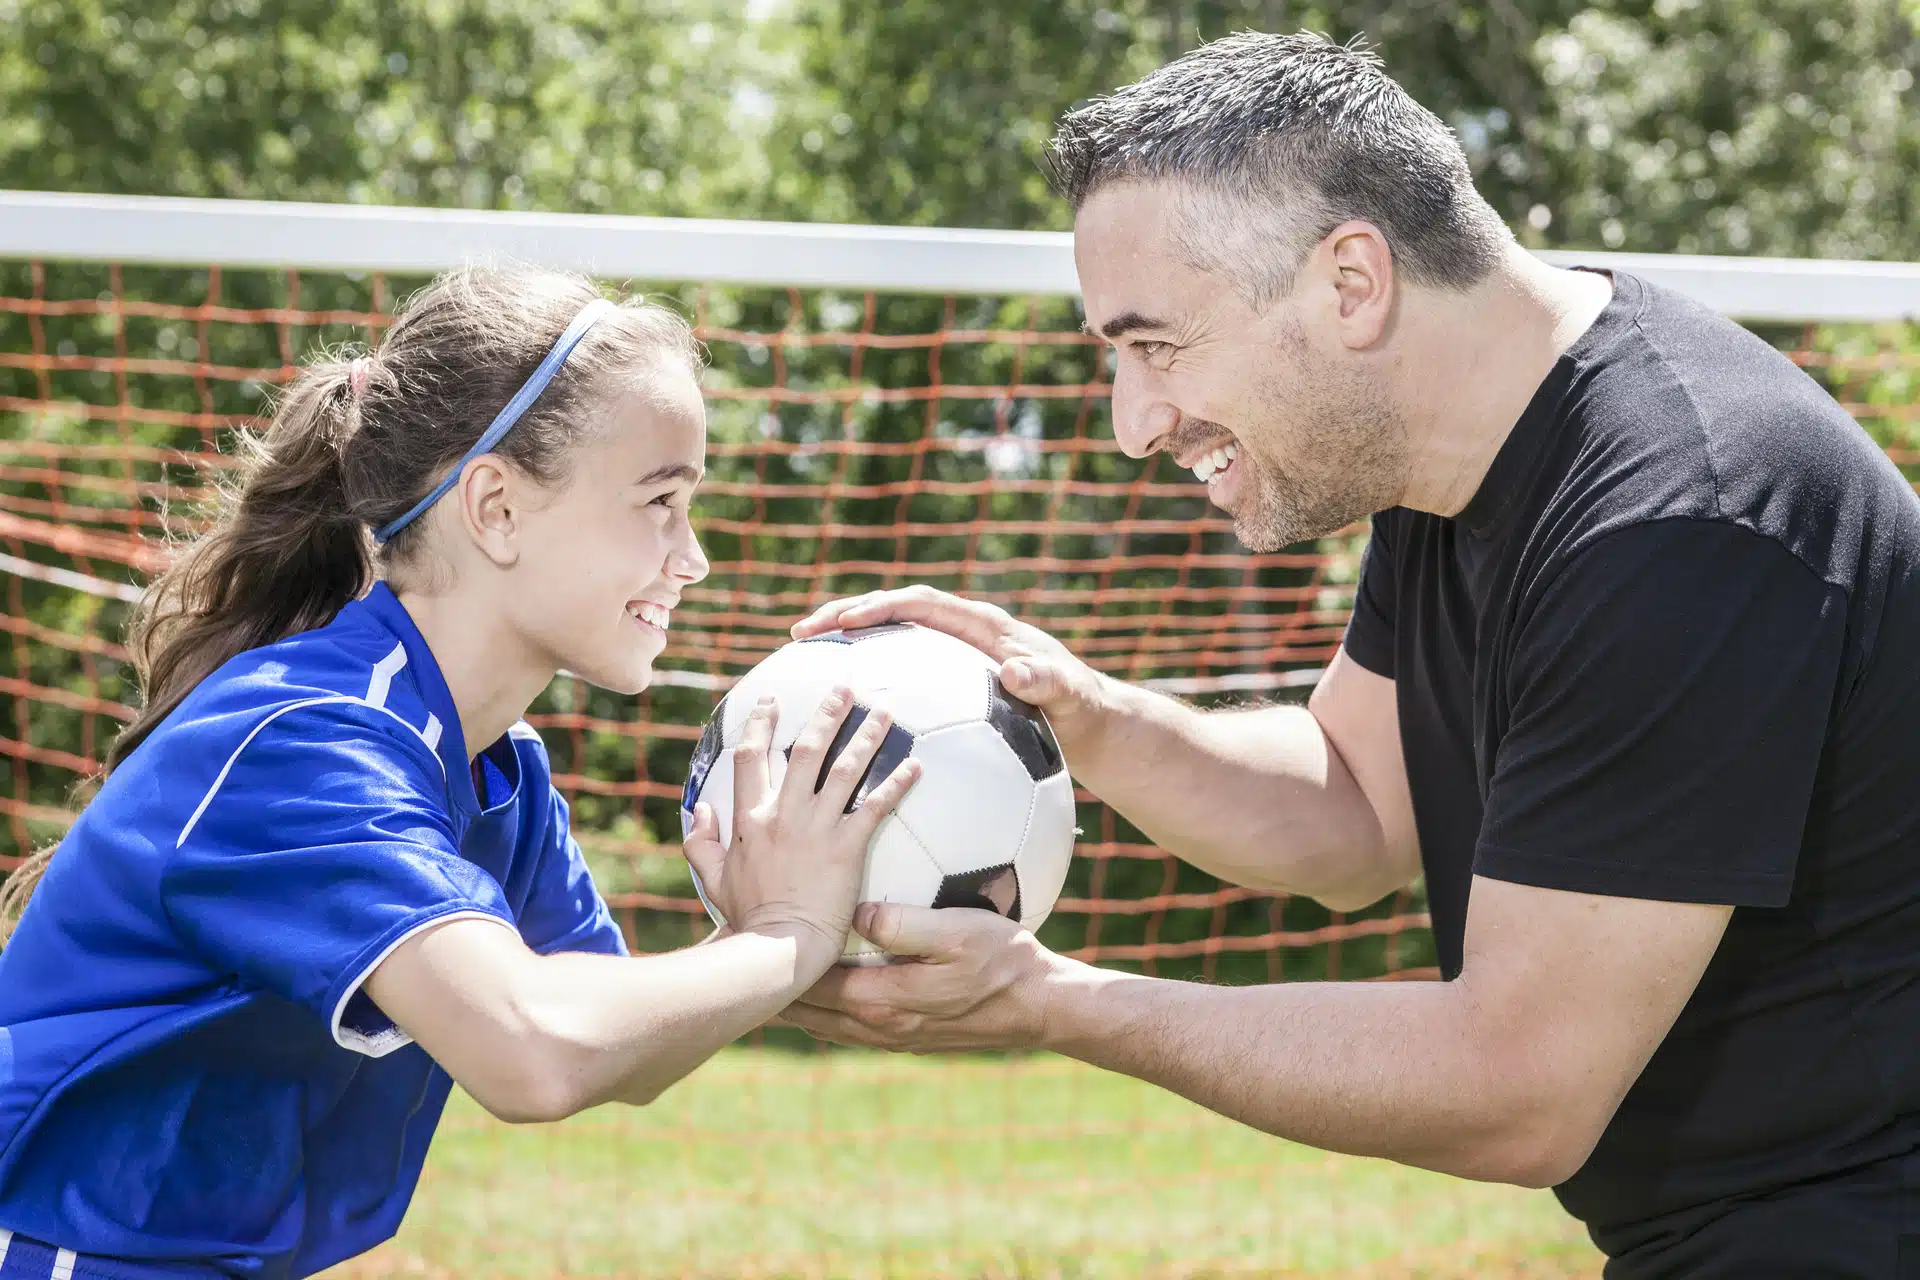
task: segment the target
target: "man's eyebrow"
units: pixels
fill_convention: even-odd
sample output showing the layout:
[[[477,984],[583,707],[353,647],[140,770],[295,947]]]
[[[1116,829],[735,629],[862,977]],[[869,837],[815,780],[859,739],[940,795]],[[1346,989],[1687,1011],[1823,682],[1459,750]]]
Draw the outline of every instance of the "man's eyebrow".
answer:
[[[1168,322],[1142,313],[1136,310],[1128,310],[1110,320],[1098,330],[1097,335],[1112,341],[1130,332],[1145,330],[1165,330],[1171,327]],[[1097,333],[1087,323],[1083,322],[1082,329],[1089,333]]]
[[[672,463],[661,466],[634,481],[635,486],[644,486],[669,480],[684,480],[691,484],[697,485],[703,477],[703,471],[685,463]]]

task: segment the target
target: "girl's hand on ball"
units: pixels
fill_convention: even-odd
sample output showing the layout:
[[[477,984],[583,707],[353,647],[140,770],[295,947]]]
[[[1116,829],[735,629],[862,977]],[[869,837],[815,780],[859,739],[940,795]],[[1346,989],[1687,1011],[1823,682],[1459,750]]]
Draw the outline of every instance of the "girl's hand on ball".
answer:
[[[955,596],[922,584],[832,601],[790,628],[795,640],[836,630],[864,628],[892,621],[912,622],[942,631],[974,646],[1001,664],[999,677],[1005,689],[1022,699],[1041,708],[1046,714],[1056,736],[1069,759],[1098,732],[1112,703],[1108,680],[1079,659],[1059,641],[1037,627],[1017,620],[997,605]]]
[[[851,925],[870,842],[881,821],[895,808],[921,771],[917,761],[906,759],[850,813],[846,809],[891,724],[885,712],[871,712],[829,767],[827,760],[831,743],[854,705],[851,692],[843,688],[832,692],[795,740],[783,781],[775,787],[771,757],[777,709],[765,699],[750,712],[733,758],[735,784],[731,847],[721,850],[712,809],[700,805],[685,849],[705,891],[735,931],[781,933],[801,939],[803,967],[817,975],[839,957]]]

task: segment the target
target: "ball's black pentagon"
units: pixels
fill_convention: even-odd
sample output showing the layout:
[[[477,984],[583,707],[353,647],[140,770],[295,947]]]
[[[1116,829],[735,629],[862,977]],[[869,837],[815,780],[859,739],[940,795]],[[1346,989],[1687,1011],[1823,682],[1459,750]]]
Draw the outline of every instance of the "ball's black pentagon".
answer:
[[[690,761],[687,780],[683,792],[683,812],[691,816],[701,793],[707,776],[722,750],[722,731],[726,701],[724,697],[715,708],[704,728]]]
[[[873,626],[848,630],[838,630],[806,638],[796,643],[821,643],[853,644],[876,636],[912,630],[915,625],[910,623],[886,623]]]
[[[844,812],[851,813],[860,807],[872,790],[887,778],[912,752],[914,735],[895,723],[889,726],[881,743],[852,793]],[[857,702],[841,725],[829,746],[813,789],[817,793],[823,788],[829,771],[869,714],[869,708]],[[786,758],[791,759],[793,748],[790,744],[785,750]]]
[[[1017,871],[1013,863],[1009,862],[973,872],[948,875],[943,880],[931,905],[937,909],[964,907],[990,911],[1016,921],[1021,919],[1021,895]]]
[[[1064,766],[1063,756],[1050,727],[1039,709],[1007,691],[996,676],[990,676],[987,720],[1006,742],[1034,780],[1038,781],[1061,771]]]

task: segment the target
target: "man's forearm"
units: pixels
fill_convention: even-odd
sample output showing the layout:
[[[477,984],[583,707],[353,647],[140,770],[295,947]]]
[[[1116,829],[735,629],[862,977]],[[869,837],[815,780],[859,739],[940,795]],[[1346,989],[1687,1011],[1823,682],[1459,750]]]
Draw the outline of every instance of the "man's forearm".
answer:
[[[1245,711],[1202,712],[1163,695],[1115,682],[1109,686],[1110,714],[1100,736],[1070,752],[1068,762],[1076,778],[1169,852],[1235,884],[1313,897],[1336,907],[1353,908],[1372,902],[1408,881],[1412,871],[1394,865],[1374,811],[1309,710],[1276,705]]]
[[[1538,1086],[1542,1071],[1521,1052],[1503,1052],[1475,1028],[1471,997],[1459,983],[1308,983],[1223,987],[1150,979],[1074,965],[1055,976],[1048,989],[1043,1047],[1156,1084],[1267,1133],[1328,1150],[1379,1157],[1481,1180],[1549,1186],[1572,1173],[1553,1091]]]

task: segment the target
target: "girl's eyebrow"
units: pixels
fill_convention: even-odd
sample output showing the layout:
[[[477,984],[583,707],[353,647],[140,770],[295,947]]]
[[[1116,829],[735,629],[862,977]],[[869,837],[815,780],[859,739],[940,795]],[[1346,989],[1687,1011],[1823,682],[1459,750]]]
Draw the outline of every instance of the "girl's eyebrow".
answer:
[[[685,463],[670,463],[657,468],[636,480],[634,484],[638,487],[673,479],[684,480],[691,484],[697,485],[703,477],[703,471]]]

